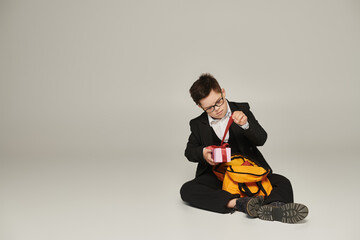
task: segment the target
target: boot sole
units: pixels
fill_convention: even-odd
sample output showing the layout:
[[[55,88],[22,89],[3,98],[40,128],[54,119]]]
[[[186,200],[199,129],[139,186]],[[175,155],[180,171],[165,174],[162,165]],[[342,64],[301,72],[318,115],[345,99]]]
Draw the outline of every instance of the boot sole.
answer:
[[[248,204],[247,205],[247,212],[250,217],[258,217],[258,212],[264,201],[264,197],[262,196],[258,196],[249,200]]]
[[[259,218],[263,220],[272,221],[277,221],[285,223],[296,223],[304,219],[308,214],[308,209],[305,205],[297,203],[289,203],[282,206],[277,206],[265,205],[259,208],[258,215]]]

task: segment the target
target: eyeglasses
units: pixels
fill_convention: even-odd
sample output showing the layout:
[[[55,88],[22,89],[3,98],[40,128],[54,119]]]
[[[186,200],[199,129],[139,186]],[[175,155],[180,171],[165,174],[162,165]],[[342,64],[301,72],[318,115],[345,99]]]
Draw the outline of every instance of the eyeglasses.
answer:
[[[205,109],[204,108],[202,109],[208,113],[210,113],[214,111],[215,109],[215,107],[219,107],[223,105],[224,103],[224,98],[222,94],[221,93],[221,98],[216,101],[215,105],[208,107]]]

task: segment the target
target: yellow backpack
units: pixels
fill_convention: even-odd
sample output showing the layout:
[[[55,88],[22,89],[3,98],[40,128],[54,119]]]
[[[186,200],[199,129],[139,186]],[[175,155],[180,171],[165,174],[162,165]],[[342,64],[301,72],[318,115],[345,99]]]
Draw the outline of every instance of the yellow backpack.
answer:
[[[270,169],[265,169],[254,162],[246,158],[241,155],[233,155],[231,158],[231,162],[224,163],[214,166],[213,171],[219,180],[223,181],[222,189],[230,193],[235,194],[240,194],[241,197],[251,197],[260,195],[264,196],[268,196],[272,191],[272,187],[271,183],[267,177],[270,172]]]

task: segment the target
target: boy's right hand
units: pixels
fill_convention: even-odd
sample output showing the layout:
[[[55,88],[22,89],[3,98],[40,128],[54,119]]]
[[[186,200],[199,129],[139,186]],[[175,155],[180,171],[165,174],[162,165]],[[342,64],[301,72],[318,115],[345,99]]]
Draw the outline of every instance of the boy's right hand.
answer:
[[[205,147],[204,149],[203,147],[203,156],[206,161],[211,165],[213,166],[216,165],[216,164],[213,159],[212,156],[212,150]]]

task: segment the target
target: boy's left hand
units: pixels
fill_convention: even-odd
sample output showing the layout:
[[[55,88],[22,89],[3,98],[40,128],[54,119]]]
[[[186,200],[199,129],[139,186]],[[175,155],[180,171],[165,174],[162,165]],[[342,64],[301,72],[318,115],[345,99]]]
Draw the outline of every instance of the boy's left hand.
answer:
[[[247,116],[241,111],[235,111],[234,113],[233,111],[232,117],[235,123],[241,126],[246,124],[247,122]]]

